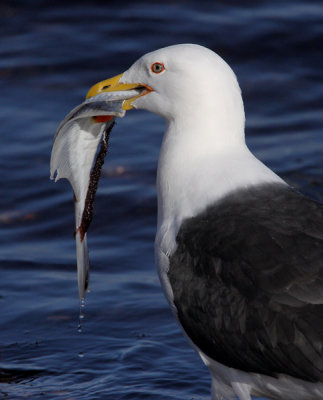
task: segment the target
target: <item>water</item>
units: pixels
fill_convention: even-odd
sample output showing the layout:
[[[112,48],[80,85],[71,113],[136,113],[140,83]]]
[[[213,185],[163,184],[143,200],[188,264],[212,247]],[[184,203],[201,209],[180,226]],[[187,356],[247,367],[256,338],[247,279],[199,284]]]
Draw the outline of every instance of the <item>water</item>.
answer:
[[[106,161],[96,200],[94,219],[89,232],[89,245],[92,264],[91,292],[87,297],[81,334],[77,332],[79,311],[73,235],[73,204],[71,190],[67,182],[52,183],[49,179],[49,156],[54,132],[66,113],[82,101],[89,87],[94,83],[122,72],[143,53],[166,45],[183,42],[199,43],[215,50],[226,59],[236,72],[243,92],[247,116],[247,134],[249,146],[263,161],[295,186],[318,200],[323,201],[323,75],[322,62],[323,6],[321,1],[272,0],[254,1],[183,2],[176,0],[160,3],[148,2],[32,1],[3,0],[0,5],[0,168],[0,275],[1,328],[0,333],[0,392],[3,399],[123,400],[156,399],[208,399],[210,382],[206,368],[187,344],[169,311],[161,290],[154,266],[153,247],[156,218],[155,170],[164,123],[158,118],[146,112],[132,111],[115,126],[111,139],[110,155]]]
[[[85,308],[85,300],[83,297],[80,301],[79,310],[79,318],[78,327],[77,329],[79,333],[82,333],[82,320],[83,320],[85,316],[84,312]],[[78,355],[82,354],[83,357],[83,353],[78,353],[80,354]]]

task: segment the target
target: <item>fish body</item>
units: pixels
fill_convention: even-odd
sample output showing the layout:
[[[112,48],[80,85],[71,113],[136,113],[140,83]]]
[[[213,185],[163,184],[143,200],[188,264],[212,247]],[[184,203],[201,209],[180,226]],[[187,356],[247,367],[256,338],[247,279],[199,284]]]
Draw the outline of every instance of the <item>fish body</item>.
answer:
[[[105,132],[111,131],[113,126],[115,117],[124,117],[125,111],[122,107],[123,101],[134,96],[141,92],[136,90],[129,90],[127,91],[97,94],[99,95],[92,97],[73,109],[63,120],[60,124],[55,135],[52,150],[50,164],[50,177],[56,181],[65,177],[71,183],[74,193],[75,215],[75,233],[78,279],[78,287],[80,300],[84,299],[89,280],[89,260],[87,244],[87,229],[82,229],[82,220],[86,206],[93,207],[87,203],[87,199],[91,182],[91,173],[98,147],[102,140],[106,140]],[[94,122],[101,119],[93,119],[98,116],[112,116],[108,122]],[[92,204],[96,193],[92,191]],[[86,227],[90,226],[87,220]]]

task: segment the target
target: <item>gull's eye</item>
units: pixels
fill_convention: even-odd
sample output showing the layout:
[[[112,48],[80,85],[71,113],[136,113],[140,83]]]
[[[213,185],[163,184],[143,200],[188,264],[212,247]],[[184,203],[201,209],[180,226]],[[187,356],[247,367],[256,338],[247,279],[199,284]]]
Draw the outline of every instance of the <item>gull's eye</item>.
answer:
[[[156,62],[151,65],[151,71],[154,73],[158,74],[164,71],[165,69],[164,64],[159,62]]]

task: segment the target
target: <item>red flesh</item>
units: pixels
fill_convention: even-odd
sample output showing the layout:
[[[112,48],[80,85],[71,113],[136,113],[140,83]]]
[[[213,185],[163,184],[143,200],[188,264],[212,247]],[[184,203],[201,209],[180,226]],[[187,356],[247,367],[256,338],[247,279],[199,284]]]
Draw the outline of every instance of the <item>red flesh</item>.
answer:
[[[111,121],[110,120],[115,117],[113,116],[94,116],[93,119],[95,123],[99,123]]]

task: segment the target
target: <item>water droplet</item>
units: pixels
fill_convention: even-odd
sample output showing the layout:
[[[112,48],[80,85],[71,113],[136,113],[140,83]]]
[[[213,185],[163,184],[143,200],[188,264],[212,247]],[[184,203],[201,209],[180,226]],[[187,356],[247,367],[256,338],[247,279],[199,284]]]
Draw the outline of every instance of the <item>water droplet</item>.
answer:
[[[84,357],[84,353],[83,352],[79,352],[78,355],[79,358],[83,358]]]
[[[82,320],[83,320],[85,316],[84,313],[85,304],[85,300],[83,297],[81,300],[80,298],[80,302],[79,315],[78,328],[77,330],[80,334],[82,331]]]

